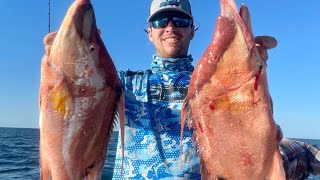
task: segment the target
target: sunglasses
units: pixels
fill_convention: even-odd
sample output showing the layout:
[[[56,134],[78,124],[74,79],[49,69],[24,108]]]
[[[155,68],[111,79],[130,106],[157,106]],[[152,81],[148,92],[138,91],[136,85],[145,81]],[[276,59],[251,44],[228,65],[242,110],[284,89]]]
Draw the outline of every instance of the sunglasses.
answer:
[[[153,18],[153,20],[149,23],[151,27],[155,28],[156,29],[163,28],[167,27],[167,26],[169,23],[171,21],[175,27],[181,28],[185,28],[192,24],[192,20],[188,17],[183,16],[179,16],[175,15],[176,16],[160,16]]]

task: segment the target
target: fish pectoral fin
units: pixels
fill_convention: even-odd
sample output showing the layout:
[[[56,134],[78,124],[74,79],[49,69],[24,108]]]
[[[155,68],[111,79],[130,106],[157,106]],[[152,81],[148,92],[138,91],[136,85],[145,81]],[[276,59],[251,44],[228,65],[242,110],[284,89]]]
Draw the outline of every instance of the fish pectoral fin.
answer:
[[[66,84],[66,80],[63,80],[57,84],[51,91],[49,97],[50,97],[51,103],[54,109],[55,110],[59,113],[64,116],[64,119],[68,119],[72,114],[74,108],[73,105],[73,99],[71,91],[70,91],[67,82]]]
[[[286,178],[284,170],[283,165],[282,159],[279,151],[276,151],[273,158],[273,164],[269,174],[268,178],[264,178],[266,179],[271,180],[285,180]]]
[[[255,102],[255,98],[254,91],[252,87],[250,82],[248,82],[246,83],[238,89],[228,95],[227,100],[229,109],[233,112],[236,113],[243,113],[253,108]]]

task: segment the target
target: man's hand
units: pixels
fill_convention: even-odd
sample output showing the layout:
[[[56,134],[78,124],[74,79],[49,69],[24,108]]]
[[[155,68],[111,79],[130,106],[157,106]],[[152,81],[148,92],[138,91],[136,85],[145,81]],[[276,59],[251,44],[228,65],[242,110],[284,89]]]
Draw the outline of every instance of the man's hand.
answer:
[[[255,42],[258,50],[261,57],[264,61],[267,61],[268,57],[267,50],[270,49],[275,48],[277,45],[277,41],[274,37],[268,36],[256,36],[255,38]]]
[[[267,50],[270,49],[271,49],[277,46],[277,41],[274,37],[268,36],[256,36],[255,38],[255,42],[258,50],[261,57],[264,61],[267,61],[268,57]],[[240,9],[240,13],[239,13],[243,21],[247,27],[250,33],[253,35],[251,21],[250,14],[248,9],[247,6],[243,5],[242,5]]]
[[[45,46],[45,55],[47,56],[51,55],[50,54],[51,47],[55,38],[57,34],[57,32],[52,32],[48,34],[44,37],[43,41]]]

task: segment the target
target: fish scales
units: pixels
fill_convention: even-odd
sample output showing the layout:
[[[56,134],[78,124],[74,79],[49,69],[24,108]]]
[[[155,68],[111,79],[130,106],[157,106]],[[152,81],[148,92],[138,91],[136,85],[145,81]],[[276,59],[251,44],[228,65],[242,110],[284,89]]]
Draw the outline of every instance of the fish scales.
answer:
[[[266,66],[266,62],[262,60],[256,47],[251,29],[250,15],[247,7],[243,4],[239,13],[234,0],[220,0],[221,14],[217,19],[213,38],[211,43],[199,61],[192,75],[188,94],[182,110],[182,115],[181,124],[185,124],[186,118],[189,119],[188,125],[194,132],[197,149],[200,158],[202,179],[251,179],[255,180],[260,179],[285,179],[280,153],[278,148],[280,137],[277,126],[273,118],[272,109],[272,104],[268,88]],[[181,136],[182,138],[183,126],[182,126]]]
[[[76,0],[70,7],[60,27],[58,32],[48,34],[44,39],[46,53],[43,58],[41,64],[40,103],[40,118],[39,122],[40,130],[40,175],[41,179],[61,179],[65,180],[70,179],[100,179],[104,165],[107,147],[115,123],[115,116],[120,117],[120,125],[122,130],[124,125],[124,102],[122,90],[117,76],[117,72],[112,60],[106,49],[97,29],[93,7],[90,0]]]

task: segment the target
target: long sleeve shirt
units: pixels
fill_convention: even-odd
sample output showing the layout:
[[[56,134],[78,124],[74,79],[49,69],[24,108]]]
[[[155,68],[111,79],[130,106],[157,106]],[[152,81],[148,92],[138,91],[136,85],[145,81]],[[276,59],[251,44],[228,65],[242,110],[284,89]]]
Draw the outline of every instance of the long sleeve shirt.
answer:
[[[124,149],[125,153],[124,170],[123,175],[124,179],[196,179],[200,179],[200,172],[199,161],[192,143],[192,134],[186,127],[184,133],[181,160],[180,157],[180,115],[183,101],[187,93],[189,85],[190,77],[194,68],[191,64],[192,60],[191,56],[179,59],[164,59],[154,55],[151,69],[144,71],[136,71],[134,72],[129,70],[120,72],[120,79],[124,89],[126,103],[125,108],[126,121],[125,124],[125,145]],[[120,174],[122,157],[121,153],[122,147],[120,141],[121,137],[119,137],[113,179],[120,179]]]

